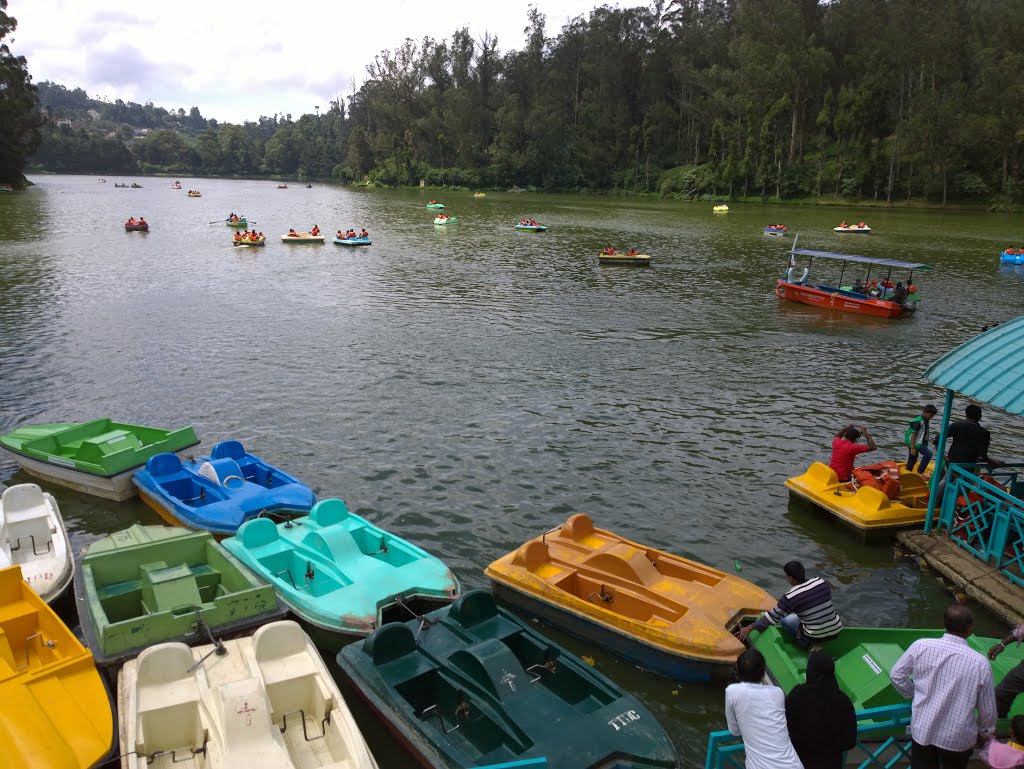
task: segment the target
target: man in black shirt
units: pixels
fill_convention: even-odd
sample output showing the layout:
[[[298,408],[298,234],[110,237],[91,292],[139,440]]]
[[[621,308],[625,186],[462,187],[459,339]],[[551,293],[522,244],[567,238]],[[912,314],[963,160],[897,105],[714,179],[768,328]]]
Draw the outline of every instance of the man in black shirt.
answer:
[[[947,435],[952,441],[947,457],[948,463],[975,463],[984,462],[995,465],[988,455],[990,436],[989,431],[981,426],[982,410],[979,406],[972,404],[966,407],[965,411],[966,419],[954,423],[949,427]]]

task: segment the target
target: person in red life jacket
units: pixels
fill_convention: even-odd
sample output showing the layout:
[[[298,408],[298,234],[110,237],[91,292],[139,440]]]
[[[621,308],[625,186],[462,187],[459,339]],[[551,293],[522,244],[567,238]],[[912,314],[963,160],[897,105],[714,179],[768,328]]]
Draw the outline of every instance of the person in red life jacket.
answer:
[[[320,231],[317,225],[314,224],[313,228],[311,230],[311,235],[316,236],[320,235]]]
[[[340,240],[346,239],[345,238],[345,236],[339,228],[336,233],[336,238]]]
[[[602,253],[606,255],[613,255],[616,253],[614,248],[609,246],[604,249],[603,249]]]
[[[847,223],[844,219],[840,224],[839,227],[842,228],[847,228]]]
[[[367,230],[363,227],[362,229],[358,236],[360,238],[369,238],[369,234]]]
[[[860,454],[872,451],[878,447],[865,426],[861,426],[860,430],[856,429],[851,423],[839,429],[832,442],[832,452],[829,465],[836,473],[840,482],[849,482],[855,459]],[[866,444],[859,444],[858,441],[862,434],[866,438]]]
[[[636,249],[632,249],[627,252],[627,256],[634,256],[639,254],[638,250]]]
[[[867,227],[864,221],[860,221],[858,225],[857,224],[858,228],[865,228]]]

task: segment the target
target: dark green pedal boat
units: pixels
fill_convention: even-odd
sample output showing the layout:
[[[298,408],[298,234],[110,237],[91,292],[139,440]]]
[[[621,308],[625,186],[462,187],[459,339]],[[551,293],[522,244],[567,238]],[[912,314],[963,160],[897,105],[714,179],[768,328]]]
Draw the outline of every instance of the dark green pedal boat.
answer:
[[[574,655],[521,623],[512,615],[498,608],[488,590],[473,590],[451,605],[408,623],[387,623],[361,642],[347,646],[338,656],[338,663],[356,685],[356,689],[385,720],[402,742],[426,765],[440,769],[457,769],[546,757],[549,766],[561,769],[649,769],[679,765],[674,746],[654,716],[637,700]]]
[[[151,645],[175,640],[193,645],[211,643],[210,634],[219,639],[250,633],[262,624],[284,618],[288,609],[277,601],[273,588],[258,579],[207,532],[164,526],[134,525],[87,546],[74,580],[75,596],[83,634],[99,668],[113,669]]]
[[[23,426],[0,437],[0,446],[12,453],[20,466],[33,476],[87,493],[118,501],[126,500],[138,493],[130,477],[153,455],[166,452],[181,453],[200,443],[192,427],[170,430],[115,422],[107,418],[78,423],[49,423]]]
[[[824,643],[821,648],[835,658],[837,679],[840,687],[851,699],[856,710],[899,704],[908,702],[891,685],[889,672],[909,646],[918,639],[942,637],[944,631],[939,629],[875,628],[846,627],[836,640]],[[753,631],[750,636],[751,644],[764,655],[770,677],[787,693],[797,684],[805,681],[807,652],[785,637],[779,628],[773,626],[760,633]],[[1012,644],[991,664],[996,684],[1000,682],[1007,672],[1024,659],[1024,649]],[[983,655],[1001,639],[973,636],[966,639],[969,646]],[[1024,713],[1024,702],[1018,700],[1011,711],[1011,716]]]

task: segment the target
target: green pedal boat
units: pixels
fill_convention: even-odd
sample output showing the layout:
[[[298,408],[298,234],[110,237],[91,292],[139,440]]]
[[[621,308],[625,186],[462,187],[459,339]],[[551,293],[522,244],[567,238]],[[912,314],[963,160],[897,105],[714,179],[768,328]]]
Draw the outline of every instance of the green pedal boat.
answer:
[[[76,602],[85,640],[100,668],[114,669],[152,644],[179,640],[193,645],[211,643],[211,635],[220,638],[250,633],[261,624],[283,618],[288,608],[278,604],[272,587],[262,583],[219,544],[209,532],[196,532],[181,528],[134,525],[87,546],[74,582]]]
[[[38,478],[83,492],[118,501],[129,499],[138,492],[130,477],[153,455],[166,452],[181,453],[200,443],[192,427],[170,430],[114,422],[108,418],[79,423],[52,423],[24,426],[0,437],[0,446],[10,452],[25,471]]]
[[[840,687],[851,699],[856,710],[899,704],[909,702],[891,686],[889,671],[914,641],[926,638],[940,638],[945,631],[938,629],[874,628],[846,627],[842,630],[837,639],[822,644],[822,649],[834,658],[836,677]],[[753,631],[750,636],[751,644],[764,655],[769,676],[787,693],[796,685],[805,681],[808,653],[786,637],[776,625],[760,633]],[[1024,659],[1024,648],[1009,647],[991,664],[996,685],[1015,666]],[[966,639],[969,646],[983,655],[1001,639],[973,636]],[[1024,701],[1019,701],[1011,711],[1011,716],[1024,713]]]
[[[341,499],[329,499],[318,502],[307,516],[277,524],[268,518],[258,518],[242,524],[236,536],[223,540],[224,547],[276,590],[280,598],[298,617],[317,628],[337,635],[332,643],[324,634],[316,634],[321,645],[335,649],[343,642],[361,638],[388,621],[405,621],[450,604],[459,594],[458,580],[438,558],[350,513]]]
[[[589,665],[497,607],[489,591],[473,589],[450,606],[409,622],[385,624],[362,642],[345,647],[337,657],[341,669],[354,681],[356,689],[422,763],[439,769],[458,769],[547,757],[548,765],[560,769],[642,769],[678,766],[676,750],[662,727],[643,705]]]

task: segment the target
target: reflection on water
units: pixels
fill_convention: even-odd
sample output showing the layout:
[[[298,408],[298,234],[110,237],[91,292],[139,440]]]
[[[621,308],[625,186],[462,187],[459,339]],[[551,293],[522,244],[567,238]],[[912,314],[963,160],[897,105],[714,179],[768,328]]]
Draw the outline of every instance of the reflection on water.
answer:
[[[203,198],[190,199],[161,179],[143,180],[141,190],[117,189],[86,178],[42,177],[31,192],[0,198],[0,342],[1,430],[29,421],[80,420],[108,415],[141,424],[194,425],[205,444],[232,437],[329,495],[342,496],[354,511],[443,557],[467,588],[485,585],[484,565],[579,510],[627,537],[729,569],[739,560],[743,575],[777,594],[786,587],[779,565],[796,557],[835,584],[837,604],[848,624],[936,624],[947,595],[916,563],[893,559],[888,547],[864,546],[830,523],[788,511],[783,481],[823,455],[841,423],[867,423],[887,455],[901,456],[904,423],[942,395],[921,379],[925,366],[989,322],[1015,317],[1024,305],[1024,282],[998,267],[998,253],[1014,236],[1015,219],[991,214],[742,206],[715,218],[706,204],[572,196],[490,193],[481,201],[466,193],[277,188],[274,183],[182,179],[182,186],[202,188]],[[765,238],[760,228],[768,221],[784,221],[806,247],[926,262],[937,269],[919,279],[925,301],[912,319],[894,322],[840,315],[779,301],[773,293],[791,239]],[[708,729],[723,726],[721,689],[674,685],[625,666],[580,642],[566,642],[641,697],[669,728],[689,765],[702,757]],[[140,503],[118,505],[56,489],[77,546],[135,520],[156,521]],[[367,227],[374,245],[356,250],[326,245],[287,249],[278,236],[316,223],[325,231]],[[1022,420],[986,413],[997,456],[1018,455],[1024,442]],[[264,249],[233,249],[224,217],[243,212],[269,239]],[[596,252],[609,244],[654,255],[650,269],[598,267]],[[830,230],[841,217],[868,220],[876,233],[850,244]],[[462,222],[437,228],[425,203],[433,194]],[[546,233],[516,233],[512,224],[526,215],[551,226]],[[121,224],[131,214],[151,223],[149,236],[126,235]],[[22,481],[10,459],[0,456],[0,481]]]

